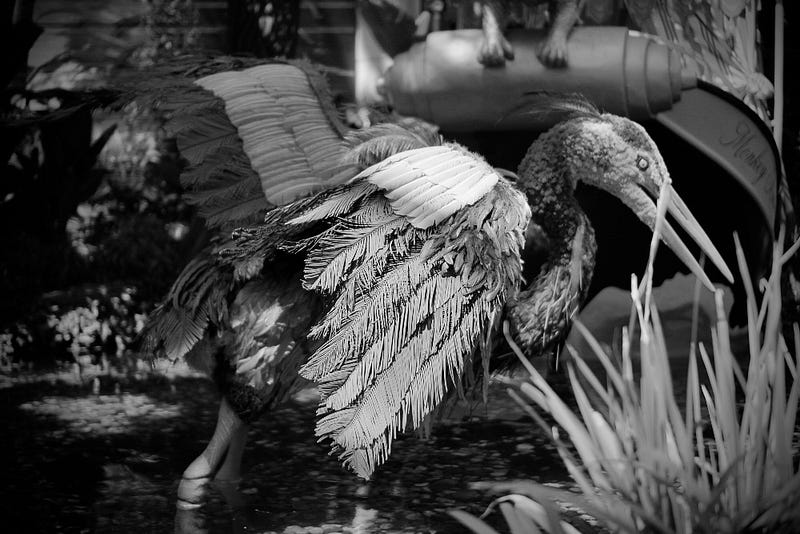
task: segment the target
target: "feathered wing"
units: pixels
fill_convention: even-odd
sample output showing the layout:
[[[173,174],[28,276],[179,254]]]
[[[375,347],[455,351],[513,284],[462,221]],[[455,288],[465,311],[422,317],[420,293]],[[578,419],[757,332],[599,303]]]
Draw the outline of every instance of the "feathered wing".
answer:
[[[209,324],[220,325],[226,324],[228,319],[228,297],[233,287],[233,278],[231,273],[219,269],[216,262],[215,247],[213,243],[190,261],[173,284],[166,298],[151,315],[141,334],[142,344],[141,349],[148,354],[162,354],[171,359],[182,358],[201,340],[205,337]]]
[[[215,72],[231,63],[213,59],[184,74],[190,74],[201,67],[210,74],[192,82],[170,70],[163,80],[148,80],[150,94],[170,116],[166,127],[176,138],[180,153],[189,163],[181,181],[187,189],[187,198],[195,204],[209,227],[224,231],[261,220],[269,209],[309,195],[351,178],[357,166],[343,159],[351,144],[345,137],[346,130],[339,120],[323,80],[314,69],[301,63],[274,62],[248,67],[243,70]],[[181,358],[206,335],[210,325],[221,329],[227,326],[228,304],[236,285],[230,267],[216,262],[216,245],[211,245],[180,274],[163,304],[157,309],[143,332],[144,348],[151,352],[162,352],[172,359]],[[251,277],[259,271],[247,271]]]
[[[332,106],[326,106],[312,86],[307,72],[291,64],[273,63],[254,67],[241,71],[227,71],[202,78],[195,83],[224,100],[226,115],[237,131],[251,167],[258,176],[262,193],[271,206],[283,205],[349,179],[352,175],[352,168],[338,165],[347,150],[344,140],[345,129],[338,120]]]
[[[259,225],[235,229],[232,235],[236,245],[223,248],[220,253],[222,263],[233,268],[235,280],[248,280],[261,270],[266,262],[272,259],[278,250],[286,250],[286,243],[305,233],[314,232],[307,228],[315,226],[314,212],[325,214],[318,219],[331,218],[344,214],[353,208],[359,198],[356,194],[360,189],[348,184],[329,188],[317,194],[297,201],[281,208],[269,211]],[[434,126],[418,119],[399,119],[397,123],[382,123],[363,130],[352,130],[344,137],[348,149],[341,161],[341,167],[361,170],[381,162],[394,155],[404,151],[439,145],[443,142]],[[304,213],[308,221],[303,224],[288,224],[291,220]],[[360,187],[372,187],[367,182]]]
[[[344,138],[347,130],[339,118],[324,80],[314,68],[303,63],[274,61],[265,64],[261,64],[238,70],[215,72],[190,82],[177,76],[167,77],[166,85],[175,89],[169,94],[158,93],[161,97],[158,103],[168,114],[167,130],[175,136],[181,156],[187,160],[188,167],[182,178],[190,202],[196,205],[210,227],[228,229],[259,221],[268,209],[314,193],[330,185],[343,182],[353,174],[353,170],[336,167],[349,146]]]
[[[332,440],[333,451],[358,474],[367,478],[388,455],[396,433],[419,426],[469,366],[472,356],[484,346],[507,298],[516,292],[521,281],[520,251],[531,212],[525,198],[481,159],[454,145],[417,148],[394,154],[362,172],[351,183],[279,210],[284,225],[315,229],[306,238],[286,248],[307,253],[303,283],[307,289],[320,292],[328,300],[327,312],[310,334],[323,341],[300,372],[303,376],[318,383],[321,397],[317,435]],[[251,233],[239,245],[252,248],[257,239]]]

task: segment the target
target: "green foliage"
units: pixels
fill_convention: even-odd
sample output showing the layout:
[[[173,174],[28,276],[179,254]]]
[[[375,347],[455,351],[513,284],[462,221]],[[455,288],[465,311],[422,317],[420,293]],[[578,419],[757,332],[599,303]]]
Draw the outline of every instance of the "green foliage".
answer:
[[[797,532],[800,528],[800,476],[793,437],[800,394],[800,343],[796,342],[794,357],[789,351],[781,333],[781,268],[795,250],[785,253],[776,245],[771,276],[757,287],[763,291],[758,297],[749,279],[742,249],[737,243],[739,265],[748,295],[749,364],[745,375],[731,351],[729,329],[723,310],[721,293],[717,295],[718,319],[710,352],[701,344],[690,352],[685,410],[679,409],[674,396],[665,339],[657,310],[651,300],[652,260],[641,286],[632,283],[633,308],[630,327],[624,333],[621,365],[605,354],[586,329],[577,324],[591,344],[608,377],[606,387],[578,356],[567,367],[579,414],[570,409],[518,351],[531,376],[529,382],[510,392],[553,439],[568,471],[583,493],[582,497],[530,482],[487,485],[495,491],[514,493],[496,501],[513,533],[537,531],[519,526],[533,522],[541,531],[558,532],[556,501],[574,504],[595,517],[612,531],[681,533],[696,532]],[[634,328],[639,330],[641,378],[634,377],[631,345],[635,343]],[[489,532],[483,521],[460,512],[456,517],[475,532]],[[551,415],[560,426],[550,428],[535,408]],[[561,440],[562,431],[569,437],[570,446]],[[800,331],[795,325],[795,340],[800,339]]]

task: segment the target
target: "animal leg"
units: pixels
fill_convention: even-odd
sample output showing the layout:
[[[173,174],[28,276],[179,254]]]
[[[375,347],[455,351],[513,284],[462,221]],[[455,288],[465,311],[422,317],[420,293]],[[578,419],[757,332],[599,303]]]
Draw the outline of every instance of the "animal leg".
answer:
[[[506,22],[503,4],[497,0],[484,0],[482,7],[482,17],[483,39],[479,49],[478,61],[486,67],[496,67],[505,65],[506,58],[511,61],[514,57],[513,48],[503,34]]]
[[[189,509],[199,507],[206,492],[206,486],[219,467],[229,447],[234,434],[240,431],[245,425],[232,409],[227,400],[223,399],[221,403],[216,426],[213,436],[204,450],[184,471],[178,490],[178,501],[176,505],[180,508]]]
[[[551,20],[552,24],[546,40],[537,55],[540,61],[545,65],[552,68],[565,67],[567,64],[567,39],[569,34],[577,19],[578,13],[578,0],[557,0],[555,16]]]
[[[246,442],[248,429],[247,425],[243,424],[233,431],[228,448],[222,463],[214,477],[216,481],[228,483],[238,483],[241,478],[241,463]]]

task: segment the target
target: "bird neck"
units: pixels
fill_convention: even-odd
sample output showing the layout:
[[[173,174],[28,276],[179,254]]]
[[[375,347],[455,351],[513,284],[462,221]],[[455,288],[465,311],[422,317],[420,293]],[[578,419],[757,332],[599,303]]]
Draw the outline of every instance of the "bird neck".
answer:
[[[557,235],[548,235],[551,246],[549,257],[534,280],[508,304],[508,317],[513,337],[528,357],[547,355],[558,348],[567,335],[573,319],[586,295],[590,284],[595,262],[596,245],[594,231],[585,214],[579,207],[568,212],[570,216],[561,218],[562,225]]]
[[[572,165],[566,165],[562,147],[570,145],[561,139],[554,143],[548,136],[533,145],[519,167],[520,186],[528,196],[532,212],[532,221],[542,228],[550,245],[548,257],[538,274],[529,287],[520,292],[515,300],[510,303],[508,317],[514,338],[528,357],[543,355],[558,347],[566,336],[574,316],[587,293],[594,266],[596,246],[593,228],[574,196],[577,179],[571,172]]]
[[[573,139],[572,129],[559,125],[541,135],[530,147],[518,168],[519,186],[528,197],[532,212],[532,221],[541,226],[551,239],[566,230],[574,229],[574,223],[570,226],[569,219],[576,220],[576,212],[580,211],[574,195],[578,179],[577,172],[572,163],[574,155],[570,146],[575,146],[579,139]]]

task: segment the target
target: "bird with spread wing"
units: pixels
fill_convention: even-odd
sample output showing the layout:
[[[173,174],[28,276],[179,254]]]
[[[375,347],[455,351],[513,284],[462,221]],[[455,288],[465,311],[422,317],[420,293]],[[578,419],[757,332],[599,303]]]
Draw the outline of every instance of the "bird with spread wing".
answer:
[[[189,196],[216,234],[207,248],[187,265],[143,333],[145,349],[210,370],[223,392],[217,425],[207,448],[186,468],[178,491],[179,505],[199,505],[203,486],[212,477],[238,479],[247,421],[282,401],[308,379],[317,384],[320,395],[316,435],[329,441],[343,463],[364,478],[388,457],[397,434],[415,428],[476,369],[487,368],[499,323],[507,318],[512,335],[528,357],[546,354],[561,343],[588,287],[593,268],[595,245],[592,227],[572,194],[579,180],[617,195],[649,227],[655,226],[658,191],[670,187],[667,169],[654,143],[641,126],[625,118],[604,114],[582,99],[551,100],[548,110],[563,120],[532,143],[516,174],[495,169],[480,156],[441,138],[432,126],[414,119],[397,119],[356,130],[342,123],[317,72],[301,64],[275,62],[176,82],[177,94],[159,96],[172,114],[179,147],[190,165],[183,178]],[[674,190],[667,209],[727,278],[731,271]],[[544,237],[550,245],[542,270],[526,283],[522,277],[526,242]],[[712,284],[670,224],[664,226],[663,239],[706,285]]]

